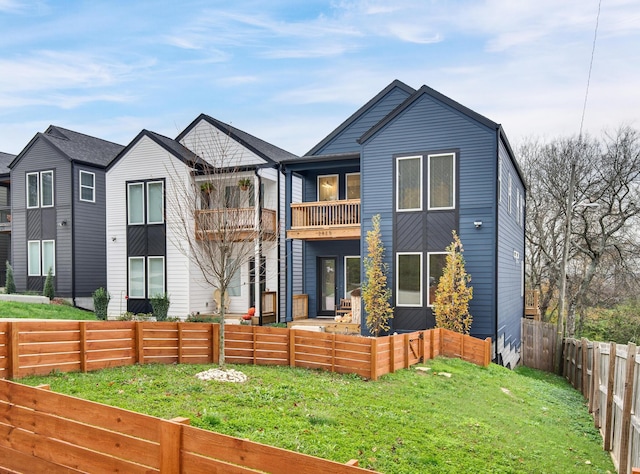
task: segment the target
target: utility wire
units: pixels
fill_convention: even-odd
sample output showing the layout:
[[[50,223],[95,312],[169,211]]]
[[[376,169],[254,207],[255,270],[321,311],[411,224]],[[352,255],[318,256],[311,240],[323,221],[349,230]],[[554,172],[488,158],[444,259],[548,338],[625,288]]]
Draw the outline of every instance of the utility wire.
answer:
[[[601,4],[602,0],[599,0],[594,34],[588,75],[587,83],[584,100],[583,107],[582,115],[580,124],[579,139],[582,137],[583,128],[586,111],[590,82],[593,64],[596,44],[600,13],[601,11]]]

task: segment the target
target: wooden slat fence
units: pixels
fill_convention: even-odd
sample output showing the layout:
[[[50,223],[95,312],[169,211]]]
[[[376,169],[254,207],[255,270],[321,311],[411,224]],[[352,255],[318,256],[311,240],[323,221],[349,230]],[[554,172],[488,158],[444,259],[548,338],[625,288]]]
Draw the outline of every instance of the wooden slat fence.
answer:
[[[86,321],[20,321],[0,323],[0,377],[10,379],[33,375],[49,374],[53,369],[62,372],[95,370],[108,367],[148,363],[217,363],[220,327],[216,324],[204,323]],[[491,339],[481,340],[442,329],[437,329],[377,338],[321,333],[283,328],[235,325],[226,325],[225,330],[225,357],[228,363],[271,365],[285,365],[357,374],[376,381],[380,376],[440,355],[460,358],[479,365],[487,366],[491,359]]]
[[[554,372],[554,358],[556,335],[556,325],[540,321],[522,318],[522,344],[521,359],[524,366],[550,372]]]
[[[110,472],[175,474],[180,473],[203,473],[221,472],[234,474],[259,472],[308,474],[322,472],[345,474],[364,472],[354,460],[344,464],[188,426],[188,419],[166,420],[68,396],[0,379],[0,471],[18,473],[45,472],[49,473]]]
[[[613,343],[593,342],[587,340],[566,339],[564,343],[563,362],[565,375],[571,384],[587,398],[590,412],[593,414],[595,426],[600,429],[604,449],[610,452],[617,471],[621,474],[632,472],[632,468],[640,466],[640,419],[637,415],[637,409],[640,402],[640,390],[638,378],[640,374],[640,362],[636,356],[636,348],[635,344],[621,345]]]

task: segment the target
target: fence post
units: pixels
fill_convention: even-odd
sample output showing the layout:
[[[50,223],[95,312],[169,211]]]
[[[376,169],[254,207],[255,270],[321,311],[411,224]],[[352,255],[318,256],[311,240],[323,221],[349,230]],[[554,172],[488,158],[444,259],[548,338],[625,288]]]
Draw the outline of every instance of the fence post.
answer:
[[[608,378],[607,385],[607,394],[605,412],[604,451],[611,451],[612,447],[612,424],[613,418],[612,411],[613,405],[615,369],[616,359],[616,344],[611,341],[610,345]]]
[[[296,366],[295,359],[295,340],[296,330],[294,329],[290,329],[289,332],[289,363],[290,367],[294,367]]]
[[[144,349],[143,330],[143,326],[144,322],[139,321],[134,322],[135,334],[135,342],[136,362],[139,364],[144,364]]]
[[[410,333],[406,333],[404,336],[404,368],[407,369],[411,366],[410,361]]]
[[[19,322],[8,322],[7,334],[6,339],[8,347],[7,348],[8,363],[7,367],[8,371],[8,379],[14,379],[19,377]]]
[[[86,327],[86,321],[80,321],[79,324],[80,349],[80,369],[83,373],[87,372],[87,350]]]
[[[252,331],[252,347],[253,361],[253,365],[256,365],[257,357],[257,337],[258,339],[257,331],[258,327],[263,327],[261,326],[255,326],[251,325]]]
[[[389,355],[390,373],[394,373],[395,371],[395,339],[393,335],[389,335],[391,336],[388,336],[389,346]]]
[[[626,365],[626,376],[624,388],[622,421],[621,426],[622,427],[619,463],[619,474],[626,474],[628,471],[628,462],[630,446],[631,413],[633,401],[633,388],[635,367],[636,345],[630,342],[628,346]]]
[[[588,398],[589,391],[588,374],[588,346],[586,337],[581,339],[582,345],[582,391],[584,398]]]
[[[491,361],[491,339],[492,338],[488,337],[485,339],[484,354],[484,366],[487,367],[490,365]]]
[[[219,363],[219,359],[220,351],[219,347],[220,341],[220,328],[219,324],[215,323],[211,323],[211,331],[212,335],[211,348],[211,357],[212,363],[217,364]]]
[[[592,360],[592,378],[590,386],[589,403],[588,405],[590,413],[594,413],[595,425],[596,429],[600,427],[599,420],[599,410],[595,414],[594,408],[599,396],[599,383],[600,373],[599,362],[600,364],[599,355],[599,343],[593,341]]]
[[[178,353],[178,363],[182,365],[183,359],[183,338],[182,329],[183,327],[181,322],[177,322],[177,329],[178,349],[177,347]]]
[[[375,338],[371,338],[371,343],[370,347],[371,353],[371,365],[370,369],[371,373],[371,380],[375,381],[378,379],[377,368],[377,338],[373,337]]]
[[[160,453],[160,474],[169,474],[182,472],[180,463],[181,457],[182,431],[182,424],[166,420],[162,420],[159,425],[160,433],[160,443],[159,447]]]

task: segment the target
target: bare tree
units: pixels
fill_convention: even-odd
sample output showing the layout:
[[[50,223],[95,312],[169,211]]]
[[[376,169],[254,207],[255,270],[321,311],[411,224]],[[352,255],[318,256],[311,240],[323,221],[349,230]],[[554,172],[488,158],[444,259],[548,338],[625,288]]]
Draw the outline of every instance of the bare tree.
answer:
[[[261,261],[265,247],[275,245],[277,221],[276,212],[264,212],[261,208],[260,183],[261,179],[257,172],[243,165],[243,149],[227,135],[220,133],[213,133],[198,137],[186,144],[197,155],[186,165],[190,168],[189,179],[172,179],[172,193],[168,194],[167,213],[171,215],[170,224],[172,229],[173,243],[201,273],[203,280],[220,294],[220,365],[224,364],[224,324],[227,296],[234,278],[249,261],[254,260],[256,280],[263,278]],[[255,289],[256,314],[260,314],[260,292]],[[176,178],[181,174],[174,169],[168,174]]]
[[[606,134],[601,141],[587,137],[554,140],[547,144],[529,142],[520,147],[520,155],[529,187],[527,199],[527,276],[529,284],[541,292],[541,309],[544,315],[556,299],[562,262],[561,253],[565,238],[563,224],[568,212],[572,223],[569,244],[569,255],[567,268],[568,334],[573,335],[576,313],[584,315],[583,308],[602,303],[591,290],[595,287],[600,295],[609,294],[609,302],[614,292],[619,295],[621,290],[633,288],[631,276],[637,275],[637,262],[634,256],[638,248],[638,243],[632,230],[637,221],[639,211],[640,139],[638,132],[628,127],[622,127],[612,134]],[[575,196],[568,207],[567,196],[571,162],[576,166]]]

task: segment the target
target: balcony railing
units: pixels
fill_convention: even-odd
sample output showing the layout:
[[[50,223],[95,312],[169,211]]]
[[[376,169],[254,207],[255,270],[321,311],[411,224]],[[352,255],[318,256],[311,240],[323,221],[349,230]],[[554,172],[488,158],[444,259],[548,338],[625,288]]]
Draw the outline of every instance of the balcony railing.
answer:
[[[214,239],[223,239],[237,242],[250,239],[260,238],[268,240],[275,238],[277,230],[277,221],[276,210],[262,209],[258,228],[255,220],[256,212],[255,208],[225,208],[223,209],[197,210],[195,216],[196,235],[199,240]]]
[[[11,232],[11,208],[6,206],[0,206],[0,232]]]
[[[355,200],[328,201],[295,203],[291,204],[292,218],[291,228],[288,233],[288,237],[293,238],[312,240],[347,239],[360,239],[360,199]]]

